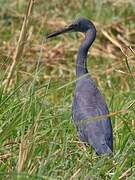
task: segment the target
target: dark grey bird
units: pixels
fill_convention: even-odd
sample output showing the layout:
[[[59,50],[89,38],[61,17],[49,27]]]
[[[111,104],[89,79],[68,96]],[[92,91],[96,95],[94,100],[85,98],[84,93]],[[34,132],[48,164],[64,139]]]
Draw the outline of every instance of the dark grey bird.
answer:
[[[90,145],[95,149],[97,155],[102,155],[106,154],[108,155],[112,154],[113,150],[113,143],[112,126],[111,121],[109,115],[108,117],[109,111],[107,105],[104,98],[97,87],[91,76],[88,72],[87,67],[87,57],[88,51],[90,47],[94,41],[96,37],[96,29],[93,23],[89,20],[85,18],[81,17],[68,26],[64,28],[54,32],[48,35],[47,38],[51,38],[60,34],[68,32],[81,32],[85,34],[85,39],[81,45],[80,46],[78,53],[76,67],[76,75],[77,77],[72,109],[72,114],[74,123],[77,129],[78,135],[81,140],[82,141],[89,144]]]

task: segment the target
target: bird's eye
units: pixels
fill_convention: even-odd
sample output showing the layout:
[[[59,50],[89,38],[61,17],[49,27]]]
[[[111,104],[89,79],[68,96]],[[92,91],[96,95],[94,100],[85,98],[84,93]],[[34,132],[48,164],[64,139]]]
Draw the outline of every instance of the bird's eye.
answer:
[[[74,27],[77,27],[78,25],[79,24],[74,24]]]
[[[75,29],[73,28],[77,28],[77,24],[72,24],[70,25],[69,26],[69,27]]]

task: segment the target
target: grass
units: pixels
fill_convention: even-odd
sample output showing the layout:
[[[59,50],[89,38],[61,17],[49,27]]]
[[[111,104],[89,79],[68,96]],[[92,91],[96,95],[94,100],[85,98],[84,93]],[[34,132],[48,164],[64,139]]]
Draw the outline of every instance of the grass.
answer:
[[[135,117],[134,103],[135,99],[135,89],[134,74],[135,64],[134,47],[135,43],[134,39],[135,35],[134,30],[134,16],[135,10],[133,1],[101,1],[100,4],[96,1],[92,0],[82,1],[51,1],[43,1],[41,0],[35,3],[31,21],[31,25],[28,31],[28,40],[25,46],[24,51],[16,68],[17,75],[13,77],[8,91],[4,92],[1,85],[0,92],[0,179],[87,179],[110,179],[114,180],[121,179],[127,179],[131,180],[135,178],[135,128],[133,124]],[[60,27],[70,22],[77,16],[85,16],[91,19],[95,22],[98,31],[96,41],[91,49],[88,61],[88,67],[90,72],[106,98],[109,107],[110,113],[117,113],[112,117],[114,141],[114,154],[112,158],[104,157],[97,157],[92,149],[83,145],[77,137],[77,133],[72,121],[71,112],[71,108],[75,77],[75,59],[78,47],[83,37],[77,34],[70,34],[56,38],[51,41],[45,42],[44,35],[48,32]],[[7,75],[7,68],[11,64],[13,56],[15,50],[27,4],[27,1],[10,1],[0,1],[3,8],[0,14],[0,72],[1,84]],[[133,48],[133,52],[127,48],[127,44]],[[122,48],[123,52],[117,47],[118,42]]]

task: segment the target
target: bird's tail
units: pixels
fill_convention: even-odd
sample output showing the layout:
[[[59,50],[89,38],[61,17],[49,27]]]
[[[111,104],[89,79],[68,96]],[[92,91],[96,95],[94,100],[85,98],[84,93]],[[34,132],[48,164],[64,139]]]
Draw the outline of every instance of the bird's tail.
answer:
[[[108,144],[107,143],[103,138],[98,138],[98,140],[97,142],[94,138],[94,140],[91,138],[88,139],[88,144],[92,146],[93,147],[95,151],[98,156],[104,155],[108,155],[111,156],[113,152],[113,148],[111,144],[111,146]]]
[[[100,156],[103,155],[112,155],[112,151],[107,144],[102,144],[101,146],[97,148],[95,146],[94,148],[96,152],[96,154]]]

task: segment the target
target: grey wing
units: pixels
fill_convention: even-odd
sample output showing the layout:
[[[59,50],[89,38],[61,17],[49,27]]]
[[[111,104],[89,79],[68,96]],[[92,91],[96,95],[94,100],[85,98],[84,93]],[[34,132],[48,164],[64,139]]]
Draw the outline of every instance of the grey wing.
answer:
[[[87,142],[93,146],[98,154],[102,154],[102,153],[111,151],[112,149],[112,127],[110,118],[106,117],[105,116],[109,114],[109,112],[105,101],[99,90],[96,87],[93,81],[91,81],[88,79],[84,80],[76,85],[75,98],[74,96],[73,107],[73,119],[78,131],[78,134],[81,140]]]

